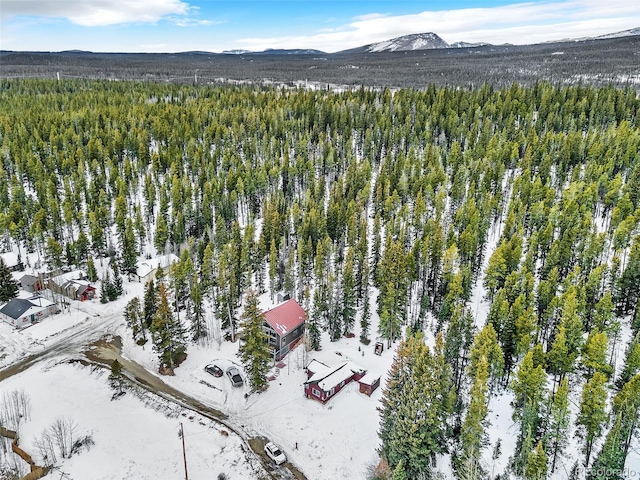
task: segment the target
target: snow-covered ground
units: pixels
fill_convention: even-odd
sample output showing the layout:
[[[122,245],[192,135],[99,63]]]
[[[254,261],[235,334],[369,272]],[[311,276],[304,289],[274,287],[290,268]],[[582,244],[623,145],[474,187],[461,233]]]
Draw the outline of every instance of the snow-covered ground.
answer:
[[[189,346],[187,359],[171,377],[162,376],[164,382],[200,401],[229,415],[228,422],[251,436],[265,436],[279,444],[289,459],[310,479],[366,479],[367,467],[376,462],[379,420],[377,409],[395,349],[385,349],[381,356],[373,354],[373,344],[362,346],[357,337],[332,342],[323,334],[321,352],[308,352],[300,345],[283,360],[284,367],[271,371],[275,378],[264,393],[247,395],[249,387],[233,388],[226,376],[217,379],[204,371],[205,364],[216,363],[224,369],[232,364],[239,365],[238,343],[210,341],[207,345]],[[76,422],[81,435],[90,434],[96,443],[89,450],[57,463],[69,479],[110,480],[126,478],[182,478],[184,467],[178,430],[180,422],[184,424],[189,476],[192,480],[216,478],[219,473],[225,473],[229,479],[258,479],[264,476],[260,461],[248,448],[243,439],[231,432],[227,436],[220,433],[225,427],[150,394],[137,395],[132,391],[117,400],[111,400],[113,391],[108,384],[106,371],[76,364],[61,363],[66,353],[55,352],[47,360],[0,382],[0,399],[5,392],[25,389],[31,400],[31,417],[21,428],[21,445],[39,460],[33,442],[59,417],[70,417]],[[68,309],[20,332],[0,321],[0,370],[31,354],[46,351],[55,344],[98,338],[103,332],[121,336],[123,356],[144,366],[151,372],[157,372],[157,357],[149,345],[142,347],[135,345],[120,313],[129,299],[143,293],[143,284],[124,280],[126,294],[116,302],[101,304],[98,300],[72,303]],[[370,372],[381,375],[381,385],[370,398],[358,392],[358,383],[349,384],[325,405],[304,397],[303,386],[306,376],[304,368],[313,358],[330,365],[349,360]],[[504,472],[518,432],[511,419],[511,392],[496,392],[489,403],[488,445],[483,451],[483,467],[496,475]],[[469,307],[474,310],[477,327],[484,325],[489,306],[480,279],[475,285]],[[554,480],[564,479],[576,459],[582,457],[572,431],[566,455],[559,460]],[[640,472],[640,454],[633,449],[626,464],[629,471]],[[500,438],[503,452],[495,461],[491,457],[493,447]],[[494,249],[500,232],[490,233],[488,253]],[[260,298],[263,310],[273,306],[267,294]],[[451,473],[446,456],[438,464],[443,472]],[[371,332],[377,331],[377,315],[373,312]],[[575,407],[579,399],[578,391],[571,399]]]
[[[232,364],[239,365],[238,343],[212,341],[206,346],[190,346],[187,359],[176,371],[173,377],[162,376],[163,381],[200,401],[229,415],[228,421],[253,436],[266,436],[280,445],[288,457],[309,479],[322,478],[348,479],[363,478],[368,465],[374,462],[379,444],[377,434],[379,418],[377,408],[394,350],[385,350],[380,356],[373,354],[373,344],[364,347],[356,337],[331,343],[325,334],[320,352],[307,352],[303,344],[284,357],[284,368],[272,370],[275,378],[264,393],[247,395],[249,387],[233,388],[226,376],[215,378],[203,370],[208,363],[216,363],[224,369]],[[237,436],[222,437],[216,424],[162,400],[143,401],[132,393],[111,402],[112,391],[108,385],[107,373],[76,364],[61,364],[64,354],[1,381],[1,393],[25,389],[32,401],[32,418],[21,427],[21,445],[39,459],[32,445],[39,434],[60,416],[69,416],[75,420],[83,434],[91,434],[96,444],[88,451],[59,463],[61,468],[72,479],[166,478],[180,476],[183,468],[177,428],[180,421],[184,423],[190,479],[211,478],[211,474],[226,473],[230,479],[261,478],[260,463]],[[121,316],[124,305],[135,294],[142,295],[142,284],[125,281],[126,296],[116,302],[101,305],[98,300],[83,303],[72,302],[71,308],[22,330],[16,330],[0,321],[0,368],[10,365],[30,354],[44,351],[54,344],[88,330],[120,335],[123,341],[122,355],[143,365],[151,372],[157,372],[158,358],[149,345],[142,348],[133,342]],[[360,393],[356,382],[349,384],[325,405],[304,397],[305,365],[314,358],[330,365],[350,360],[365,369],[382,377],[382,385],[369,397]],[[261,297],[261,307],[266,310],[271,304],[267,294]],[[191,433],[193,446],[189,446]]]
[[[246,385],[240,389],[232,387],[226,376],[215,378],[202,370],[209,363],[216,363],[224,369],[233,363],[239,366],[238,343],[222,342],[219,346],[215,342],[209,347],[190,347],[188,358],[176,371],[174,377],[162,377],[166,383],[189,394],[203,403],[228,413],[230,423],[242,426],[244,430],[254,435],[266,435],[281,446],[286,454],[310,479],[321,478],[345,479],[364,478],[367,465],[373,461],[379,444],[377,434],[379,419],[377,408],[383,385],[369,397],[360,393],[358,384],[352,381],[325,405],[304,396],[303,383],[307,378],[304,367],[314,358],[330,366],[348,360],[372,373],[379,374],[384,382],[394,355],[394,350],[385,350],[380,356],[373,354],[373,344],[364,347],[357,338],[345,338],[332,343],[325,334],[322,339],[322,351],[305,352],[305,345],[300,345],[283,360],[285,367],[271,371],[276,377],[265,392],[244,397],[250,391]],[[122,355],[143,365],[150,371],[157,371],[157,358],[150,348],[140,349],[125,332]],[[269,307],[268,295],[263,295],[261,305],[264,310]]]
[[[69,419],[76,424],[78,439],[89,434],[95,443],[90,448],[59,462],[59,467],[51,475],[56,478],[102,480],[183,478],[184,471],[181,439],[179,435],[180,423],[183,425],[189,477],[195,480],[214,478],[220,473],[226,473],[229,479],[258,478],[265,474],[261,465],[239,436],[223,429],[217,424],[192,412],[170,404],[144,392],[141,397],[130,392],[116,400],[112,400],[113,391],[107,383],[108,372],[102,369],[92,369],[76,364],[63,363],[52,366],[37,366],[2,382],[2,392],[7,392],[24,390],[30,398],[31,416],[20,429],[20,446],[36,459],[40,458],[34,442],[42,437],[42,432],[59,419]]]

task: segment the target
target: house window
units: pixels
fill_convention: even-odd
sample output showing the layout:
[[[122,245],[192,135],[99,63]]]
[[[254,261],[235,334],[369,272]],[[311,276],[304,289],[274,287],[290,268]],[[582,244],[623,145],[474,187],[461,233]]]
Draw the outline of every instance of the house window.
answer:
[[[335,392],[335,388],[336,387],[332,388],[331,389],[329,392],[329,396],[332,396]]]
[[[317,388],[312,388],[312,394],[317,397],[320,397],[321,396],[321,392],[316,389]]]
[[[346,381],[342,381],[340,384],[340,387],[344,386],[345,382]]]

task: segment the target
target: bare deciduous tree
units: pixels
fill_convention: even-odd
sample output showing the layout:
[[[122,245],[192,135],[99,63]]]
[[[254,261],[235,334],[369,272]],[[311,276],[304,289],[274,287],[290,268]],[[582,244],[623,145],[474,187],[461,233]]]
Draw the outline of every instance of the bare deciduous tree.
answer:
[[[24,390],[14,390],[10,392],[4,392],[0,401],[0,425],[11,430],[18,431],[22,422],[30,419],[30,413],[31,407],[30,398]]]
[[[72,447],[76,439],[78,426],[74,420],[68,417],[60,417],[54,421],[54,422],[49,429],[51,435],[60,453],[61,457],[66,458],[70,457]]]
[[[80,448],[76,445],[79,441],[82,445],[88,445],[93,444],[92,439],[88,436],[81,440],[77,436],[78,427],[77,423],[72,419],[68,417],[59,417],[46,429],[42,431],[40,437],[35,440],[35,446],[44,464],[50,466],[55,464],[59,456],[63,458],[70,458],[74,451]]]
[[[37,450],[39,454],[42,459],[42,463],[46,466],[50,466],[55,464],[57,460],[56,452],[54,442],[49,432],[49,429],[44,429],[39,438],[36,438],[34,443]]]

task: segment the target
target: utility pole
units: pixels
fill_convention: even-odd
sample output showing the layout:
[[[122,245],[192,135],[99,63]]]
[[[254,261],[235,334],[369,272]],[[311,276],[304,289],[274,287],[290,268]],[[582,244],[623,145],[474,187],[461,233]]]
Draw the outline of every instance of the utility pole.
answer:
[[[185,443],[184,436],[183,425],[184,424],[180,423],[180,434],[182,441],[183,458],[184,462],[185,478],[185,480],[188,480],[187,465],[186,456]]]

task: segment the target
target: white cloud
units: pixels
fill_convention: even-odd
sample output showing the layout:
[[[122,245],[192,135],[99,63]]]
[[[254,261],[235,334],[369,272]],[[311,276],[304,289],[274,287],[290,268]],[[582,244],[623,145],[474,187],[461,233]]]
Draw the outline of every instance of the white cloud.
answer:
[[[186,27],[209,26],[224,23],[219,21],[206,20],[202,20],[190,18],[183,17],[179,17],[172,20],[174,24],[180,27]]]
[[[355,47],[413,33],[435,32],[448,42],[458,41],[524,44],[584,36],[593,36],[636,27],[640,25],[640,3],[626,0],[562,0],[520,3],[488,8],[472,8],[437,11],[424,11],[416,14],[396,15],[368,14],[354,18],[350,23],[333,30],[322,30],[312,35],[263,38],[245,38],[238,41],[238,47],[254,50],[269,48],[315,48],[331,52]]]
[[[135,22],[154,23],[168,15],[188,15],[191,9],[188,4],[180,0],[3,0],[1,12],[3,20],[17,16],[54,17],[65,18],[75,24],[83,26],[102,26]]]

